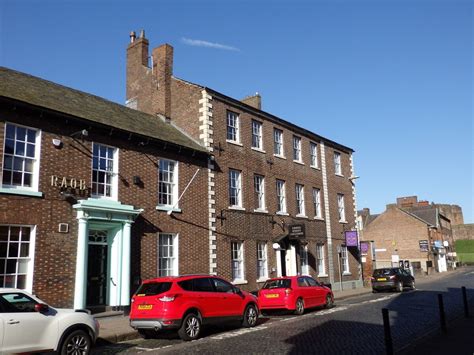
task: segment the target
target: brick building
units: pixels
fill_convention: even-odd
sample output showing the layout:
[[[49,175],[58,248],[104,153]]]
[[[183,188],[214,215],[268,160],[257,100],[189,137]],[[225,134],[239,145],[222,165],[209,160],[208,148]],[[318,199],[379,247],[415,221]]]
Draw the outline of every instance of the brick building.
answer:
[[[45,80],[0,67],[0,125],[2,174],[0,192],[0,287],[26,288],[53,305],[65,307],[85,307],[98,310],[107,307],[125,307],[129,305],[130,295],[142,278],[154,277],[159,274],[209,272],[209,258],[207,168],[208,152],[198,143],[177,129],[162,117],[149,115]]]
[[[207,272],[221,275],[249,290],[255,290],[268,277],[301,273],[317,276],[322,280],[334,284],[334,288],[359,286],[361,282],[357,248],[345,247],[344,232],[355,229],[355,193],[353,181],[354,171],[352,157],[353,150],[261,110],[261,96],[257,95],[240,100],[229,97],[215,90],[177,78],[173,76],[173,47],[167,44],[157,47],[149,54],[149,42],[142,31],[138,39],[133,31],[127,51],[127,106],[153,115],[161,114],[202,144],[212,156],[207,171],[208,187],[206,201],[208,216],[208,262]]]
[[[364,275],[370,276],[372,269],[397,265],[402,261],[408,261],[415,272],[428,272],[433,269],[440,272],[447,271],[448,267],[453,265],[455,258],[454,242],[450,219],[443,215],[439,207],[426,201],[418,201],[416,196],[397,198],[397,204],[389,204],[383,213],[371,216],[369,208],[358,212],[358,217],[361,240],[371,244],[367,258],[364,262]]]

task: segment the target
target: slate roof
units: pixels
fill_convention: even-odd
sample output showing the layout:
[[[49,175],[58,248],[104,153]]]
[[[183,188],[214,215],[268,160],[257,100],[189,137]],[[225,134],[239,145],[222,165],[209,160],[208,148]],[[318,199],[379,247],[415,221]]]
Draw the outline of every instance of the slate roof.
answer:
[[[159,118],[124,106],[107,100],[100,97],[57,84],[43,79],[0,66],[0,97],[11,99],[71,116],[109,126],[118,129],[165,142],[169,142],[179,146],[202,152],[207,152],[205,148],[172,125]]]

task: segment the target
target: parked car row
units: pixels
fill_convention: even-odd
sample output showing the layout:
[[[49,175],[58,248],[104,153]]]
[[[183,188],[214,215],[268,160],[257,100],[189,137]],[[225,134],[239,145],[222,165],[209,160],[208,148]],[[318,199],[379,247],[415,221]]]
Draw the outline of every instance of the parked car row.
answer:
[[[183,276],[163,277],[143,281],[131,299],[130,326],[138,331],[143,338],[155,337],[162,329],[176,329],[180,338],[187,341],[197,339],[201,334],[203,326],[230,321],[238,321],[244,327],[253,327],[257,325],[259,314],[264,315],[273,310],[286,310],[297,315],[303,314],[306,309],[317,307],[331,308],[334,304],[334,297],[331,287],[309,276],[296,276],[272,278],[266,281],[261,289],[253,294],[242,290],[229,282],[217,276],[207,275],[187,275]],[[49,306],[34,296],[17,289],[0,288],[0,354],[53,351],[62,354],[76,353],[81,354],[89,353],[99,334],[99,324],[87,310],[60,309]],[[405,286],[415,290],[415,278],[407,271],[400,268],[383,268],[374,270],[372,278],[372,286],[373,292],[392,289],[401,292]]]

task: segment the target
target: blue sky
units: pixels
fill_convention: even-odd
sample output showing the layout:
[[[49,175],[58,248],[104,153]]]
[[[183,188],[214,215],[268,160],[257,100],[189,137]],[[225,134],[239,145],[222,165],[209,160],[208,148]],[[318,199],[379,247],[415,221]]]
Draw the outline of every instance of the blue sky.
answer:
[[[0,0],[0,65],[25,72],[121,103],[125,97],[125,54],[130,31],[144,29],[151,48],[166,42],[175,47],[174,76],[213,88],[229,96],[240,98],[259,92],[262,96],[264,110],[354,149],[358,208],[369,207],[373,213],[380,213],[399,196],[418,195],[419,199],[461,205],[466,223],[474,223],[473,196],[473,6],[471,0],[275,1],[62,1],[36,1]]]

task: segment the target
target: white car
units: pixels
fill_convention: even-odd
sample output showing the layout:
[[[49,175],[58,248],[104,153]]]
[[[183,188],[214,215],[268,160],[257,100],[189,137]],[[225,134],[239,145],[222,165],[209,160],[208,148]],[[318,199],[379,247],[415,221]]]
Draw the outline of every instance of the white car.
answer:
[[[0,288],[0,354],[19,353],[43,351],[54,351],[61,354],[88,354],[99,333],[99,323],[89,314],[88,310],[57,309],[49,306],[34,296],[22,290],[4,288]]]

